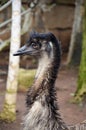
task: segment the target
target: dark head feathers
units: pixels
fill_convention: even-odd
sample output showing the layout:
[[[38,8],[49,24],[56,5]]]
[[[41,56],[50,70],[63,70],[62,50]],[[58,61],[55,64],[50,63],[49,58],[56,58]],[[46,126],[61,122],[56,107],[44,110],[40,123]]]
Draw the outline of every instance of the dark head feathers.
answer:
[[[30,37],[31,39],[35,38],[39,40],[42,39],[42,40],[51,41],[55,43],[57,43],[58,42],[59,44],[59,40],[57,39],[55,38],[57,37],[53,36],[55,35],[50,32],[46,33],[39,33],[34,31],[30,33]]]
[[[59,40],[55,37],[53,33],[50,32],[46,33],[39,33],[34,31],[30,33],[30,40],[36,39],[39,40],[46,40],[48,42],[52,41],[50,42],[54,43],[54,45],[59,47],[61,49],[61,45]],[[60,51],[61,51],[62,50],[60,50]]]

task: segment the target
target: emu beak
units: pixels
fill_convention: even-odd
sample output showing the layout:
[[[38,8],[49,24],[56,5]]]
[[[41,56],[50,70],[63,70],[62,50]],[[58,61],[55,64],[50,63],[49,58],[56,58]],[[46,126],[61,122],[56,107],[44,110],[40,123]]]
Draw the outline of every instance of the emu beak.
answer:
[[[26,45],[24,45],[24,46],[20,48],[17,52],[13,54],[13,56],[17,56],[27,54],[28,51]]]

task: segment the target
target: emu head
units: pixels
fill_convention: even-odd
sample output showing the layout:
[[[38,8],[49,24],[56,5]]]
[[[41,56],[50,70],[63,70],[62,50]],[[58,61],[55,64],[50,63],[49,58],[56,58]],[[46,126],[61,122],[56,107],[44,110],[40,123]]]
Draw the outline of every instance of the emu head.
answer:
[[[14,56],[23,55],[40,56],[38,57],[40,57],[45,53],[49,56],[53,46],[52,44],[51,37],[52,35],[55,36],[51,33],[32,33],[30,36],[29,40],[27,41],[25,45],[18,50],[14,55]]]

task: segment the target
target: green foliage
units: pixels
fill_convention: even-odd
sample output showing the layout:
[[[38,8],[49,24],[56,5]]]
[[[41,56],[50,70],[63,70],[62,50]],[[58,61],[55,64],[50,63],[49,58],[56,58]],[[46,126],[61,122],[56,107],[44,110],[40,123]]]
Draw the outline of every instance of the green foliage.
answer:
[[[86,3],[85,5],[85,13],[83,25],[84,25],[83,28],[83,38],[82,49],[82,53],[80,67],[79,71],[78,84],[77,90],[75,94],[75,101],[80,102],[83,100],[84,100],[84,98],[86,94]]]
[[[10,105],[5,102],[3,111],[0,113],[0,120],[5,121],[3,122],[8,122],[9,123],[15,121],[16,117],[16,116],[15,112],[12,112],[11,109],[15,108],[15,104],[10,104]]]
[[[18,78],[19,76],[18,83],[19,91],[25,91],[31,86],[33,81],[34,81],[34,78],[36,71],[35,69],[30,70],[21,69],[19,70],[19,74]]]

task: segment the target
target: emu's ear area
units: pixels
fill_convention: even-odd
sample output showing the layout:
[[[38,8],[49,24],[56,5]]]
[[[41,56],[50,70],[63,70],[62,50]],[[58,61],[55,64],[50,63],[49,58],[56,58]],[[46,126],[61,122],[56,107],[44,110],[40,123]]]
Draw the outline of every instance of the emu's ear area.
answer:
[[[49,44],[48,44],[46,48],[46,51],[49,52],[50,52],[51,48]]]
[[[49,54],[52,48],[52,43],[50,41],[47,45],[46,50]]]

